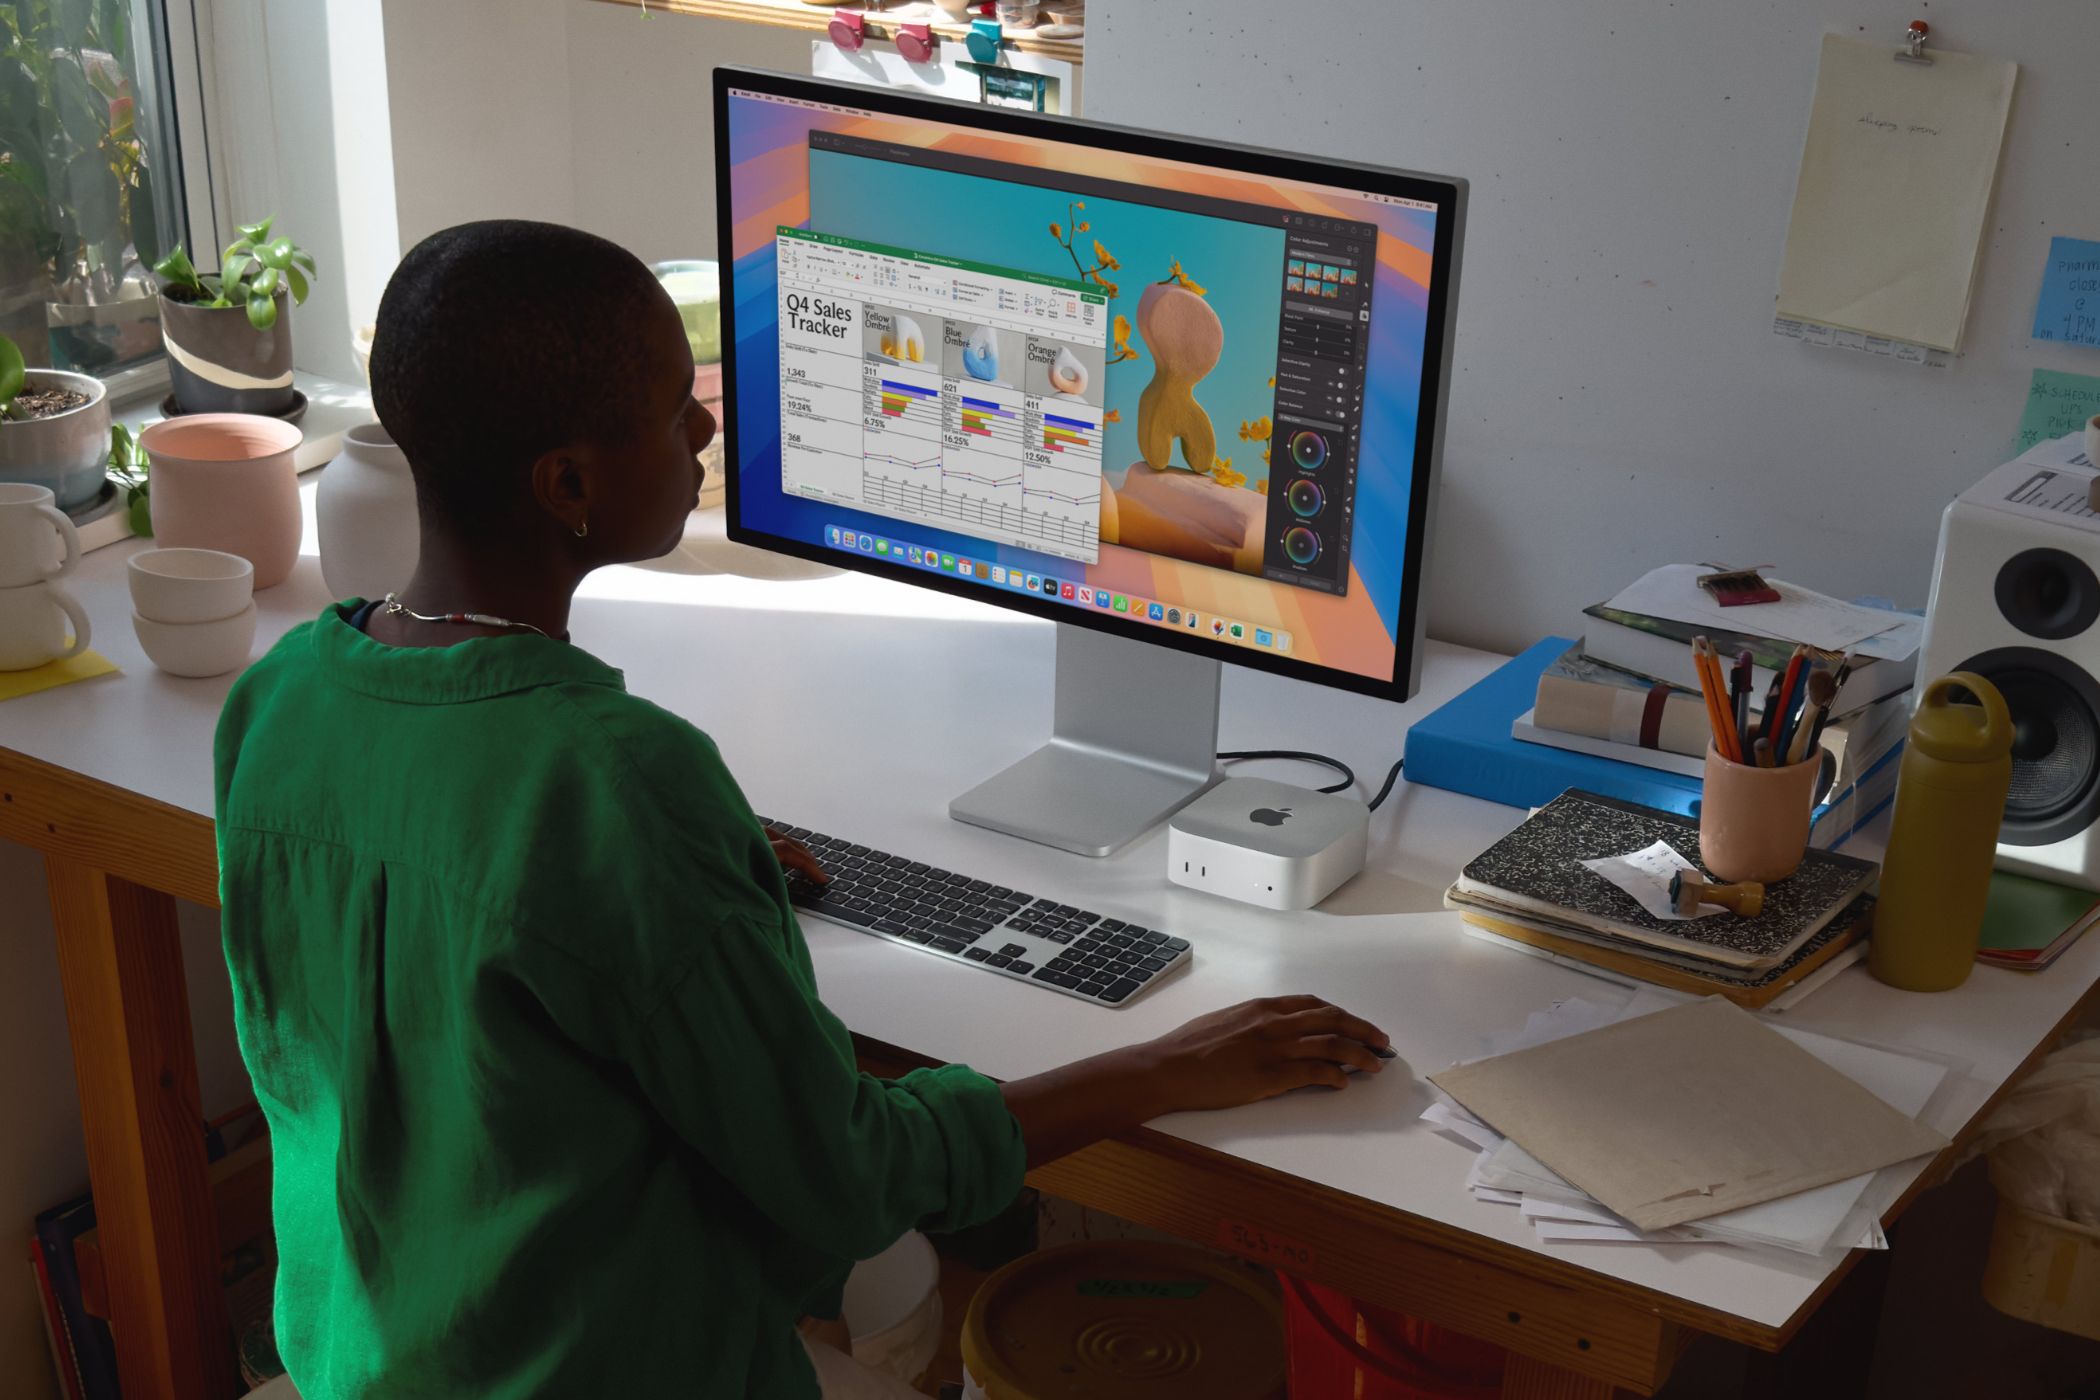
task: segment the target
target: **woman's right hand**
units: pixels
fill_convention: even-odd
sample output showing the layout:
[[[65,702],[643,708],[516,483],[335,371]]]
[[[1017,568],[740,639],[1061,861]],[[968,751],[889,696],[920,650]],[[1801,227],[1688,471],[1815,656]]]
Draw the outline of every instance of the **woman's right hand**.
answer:
[[[1227,1108],[1264,1099],[1307,1085],[1345,1086],[1350,1068],[1369,1073],[1381,1072],[1386,1062],[1373,1049],[1390,1049],[1390,1038],[1377,1027],[1315,996],[1288,996],[1247,1002],[1200,1017],[1165,1036],[1133,1049],[1145,1061],[1167,1111]]]
[[[1375,1052],[1391,1044],[1384,1031],[1316,997],[1294,996],[1251,1001],[1203,1016],[1158,1039],[1109,1052],[1001,1086],[1006,1103],[1021,1129],[1032,1167],[1170,1112],[1234,1107],[1309,1085],[1345,1086],[1349,1068],[1377,1074],[1386,1062]]]

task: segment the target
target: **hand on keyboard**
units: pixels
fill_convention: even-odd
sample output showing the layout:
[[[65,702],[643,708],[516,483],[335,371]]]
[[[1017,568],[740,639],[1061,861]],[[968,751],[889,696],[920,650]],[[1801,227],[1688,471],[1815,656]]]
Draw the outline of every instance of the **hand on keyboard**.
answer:
[[[813,853],[800,841],[778,828],[767,826],[765,831],[777,859],[785,871],[792,873],[798,872],[820,886],[829,881],[830,877]]]

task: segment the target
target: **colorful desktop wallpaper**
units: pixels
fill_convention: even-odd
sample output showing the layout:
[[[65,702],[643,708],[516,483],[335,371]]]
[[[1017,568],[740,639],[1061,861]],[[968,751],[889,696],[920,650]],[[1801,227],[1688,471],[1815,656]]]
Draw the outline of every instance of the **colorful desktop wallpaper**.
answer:
[[[733,94],[729,111],[733,272],[740,506],[747,527],[821,547],[841,525],[988,563],[1244,622],[1249,642],[1258,630],[1290,633],[1290,659],[1386,680],[1394,671],[1435,214],[1322,187],[1037,139],[1021,139],[925,120],[831,111]],[[1284,234],[1277,228],[809,148],[814,129],[1012,164],[1376,224],[1379,236],[1348,587],[1340,596],[1104,541],[1095,565],[786,494],[780,490],[778,292],[775,270],[775,231],[784,225],[1068,279],[1082,273],[1111,291],[1109,314],[1128,323],[1126,358],[1109,343],[1105,402],[1112,415],[1103,440],[1104,477],[1117,490],[1139,456],[1137,404],[1156,368],[1139,329],[1138,302],[1149,286],[1165,281],[1198,287],[1225,329],[1223,354],[1194,390],[1216,432],[1215,462],[1174,461],[1252,494],[1265,489]]]

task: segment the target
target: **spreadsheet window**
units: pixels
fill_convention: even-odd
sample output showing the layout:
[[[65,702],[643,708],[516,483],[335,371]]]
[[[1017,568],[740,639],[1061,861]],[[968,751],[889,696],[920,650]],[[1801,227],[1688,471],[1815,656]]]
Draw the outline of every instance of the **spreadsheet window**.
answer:
[[[784,227],[777,229],[782,425],[782,489],[793,494],[1090,563],[1098,561],[1106,355],[1109,324],[1105,294],[1087,284]]]

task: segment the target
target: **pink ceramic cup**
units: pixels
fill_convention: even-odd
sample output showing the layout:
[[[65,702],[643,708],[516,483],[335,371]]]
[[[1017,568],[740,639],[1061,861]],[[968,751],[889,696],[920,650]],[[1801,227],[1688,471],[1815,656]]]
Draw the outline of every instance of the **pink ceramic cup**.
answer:
[[[1701,860],[1709,875],[1720,881],[1772,883],[1787,878],[1798,868],[1807,848],[1819,759],[1771,769],[1736,763],[1719,755],[1710,744],[1706,754],[1700,817]]]
[[[187,415],[152,424],[142,431],[138,440],[151,458],[151,511],[156,543],[163,547],[214,549],[248,558],[254,568],[254,589],[266,589],[284,580],[298,557],[303,518],[293,457],[304,436],[297,427],[273,418],[242,413]]]

